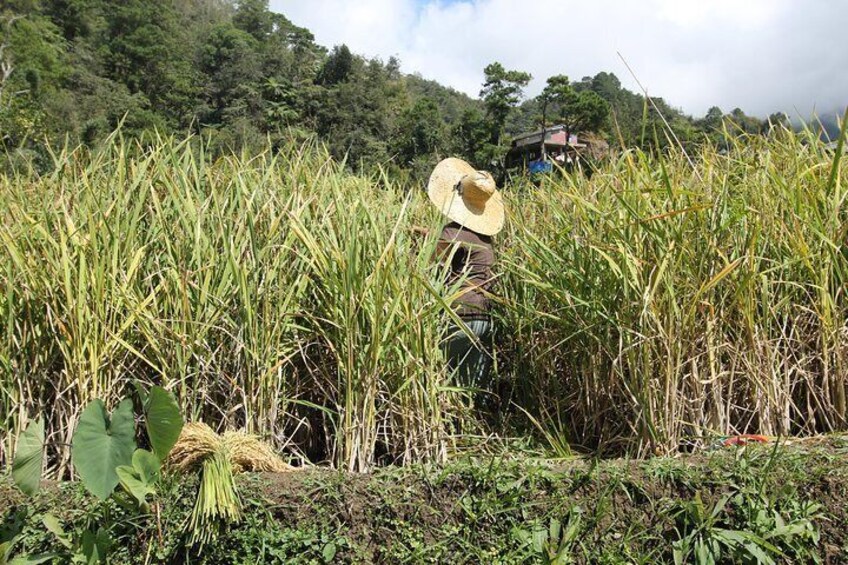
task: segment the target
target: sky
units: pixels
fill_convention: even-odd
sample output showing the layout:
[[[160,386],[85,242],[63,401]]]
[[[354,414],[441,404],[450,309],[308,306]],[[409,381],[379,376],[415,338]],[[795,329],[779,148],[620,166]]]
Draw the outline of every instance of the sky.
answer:
[[[662,96],[666,101],[692,115],[701,116],[713,105],[727,112],[737,107],[761,117],[782,110],[794,118],[807,117],[815,110],[823,114],[848,105],[848,48],[843,42],[848,30],[848,0],[306,0],[270,0],[270,9],[284,14],[294,23],[313,31],[318,43],[328,47],[345,42],[354,53],[386,60],[391,56],[399,58],[403,72],[417,73],[477,98],[485,65],[498,60],[507,68],[530,72],[534,78],[526,90],[528,96],[539,94],[547,77],[562,73],[575,80],[604,71],[614,72],[628,89],[642,92],[624,62],[652,96]]]

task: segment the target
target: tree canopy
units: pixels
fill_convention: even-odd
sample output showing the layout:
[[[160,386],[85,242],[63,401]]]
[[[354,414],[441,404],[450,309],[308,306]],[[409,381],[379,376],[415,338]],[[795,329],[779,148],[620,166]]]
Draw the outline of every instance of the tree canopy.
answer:
[[[589,89],[577,91],[571,84],[567,76],[563,75],[556,75],[547,79],[547,84],[540,96],[540,100],[543,107],[543,127],[547,126],[546,121],[548,116],[552,117],[559,123],[565,126],[569,133],[574,133],[582,131],[598,131],[604,127],[609,114],[609,103],[593,90]]]
[[[478,100],[419,76],[404,74],[396,57],[385,61],[360,57],[343,43],[328,49],[315,43],[312,33],[269,9],[267,0],[28,0],[7,0],[0,9],[0,166],[20,158],[49,165],[49,156],[43,149],[45,141],[95,144],[121,124],[123,135],[143,139],[151,134],[202,134],[213,152],[243,149],[266,142],[281,143],[293,137],[314,135],[326,142],[332,153],[355,168],[387,163],[420,174],[442,157],[455,154],[480,167],[500,163],[512,136],[536,128],[541,121],[561,124],[574,133],[592,132],[618,144],[663,149],[665,121],[685,144],[693,144],[708,139],[719,142],[727,135],[754,134],[787,123],[781,113],[764,122],[735,109],[727,115],[713,107],[703,119],[690,118],[658,97],[649,100],[622,87],[616,76],[606,72],[572,82],[563,73],[551,76],[539,97],[523,98],[532,75],[493,62],[485,67]]]
[[[491,142],[496,145],[500,143],[507,117],[520,100],[523,92],[523,88],[528,84],[532,77],[529,73],[513,70],[507,70],[497,61],[486,66],[484,70],[485,81],[481,90],[480,95],[484,102],[487,114],[491,122]]]

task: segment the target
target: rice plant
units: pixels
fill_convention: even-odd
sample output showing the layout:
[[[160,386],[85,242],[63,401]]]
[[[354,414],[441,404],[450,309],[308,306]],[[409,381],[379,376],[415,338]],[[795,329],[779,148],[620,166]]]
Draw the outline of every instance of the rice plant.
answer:
[[[810,137],[780,131],[769,137],[738,138],[727,150],[705,147],[692,168],[685,158],[626,152],[591,176],[571,175],[514,192],[510,238],[504,245],[508,273],[503,281],[504,325],[514,329],[509,352],[524,409],[570,421],[568,435],[578,443],[597,448],[641,453],[669,451],[712,435],[748,432],[782,435],[845,430],[846,422],[847,285],[845,160]]]
[[[371,177],[353,176],[315,145],[305,144],[212,160],[198,139],[132,145],[116,134],[98,150],[56,149],[51,172],[9,171],[0,177],[0,464],[9,460],[18,433],[35,414],[44,414],[51,471],[59,476],[69,472],[67,445],[82,406],[98,396],[111,405],[136,382],[161,384],[175,393],[188,419],[258,435],[291,457],[362,471],[379,464],[445,460],[452,447],[452,430],[485,430],[486,423],[463,400],[445,369],[440,343],[450,321],[451,290],[434,260],[435,237],[414,236],[412,225],[441,226],[419,186],[401,185],[378,172]],[[500,277],[496,286],[498,350],[497,379],[521,409],[513,411],[568,453],[570,443],[609,452],[662,453],[711,435],[735,433],[802,434],[846,429],[846,368],[848,360],[845,160],[810,137],[783,131],[766,137],[738,138],[726,148],[705,147],[691,158],[626,151],[591,173],[548,177],[540,186],[516,183],[503,187],[511,215],[506,232],[495,241]]]
[[[35,412],[46,412],[49,436],[66,444],[81,406],[97,396],[112,402],[135,381],[160,383],[175,392],[189,418],[262,435],[297,456],[324,459],[351,469],[366,469],[380,458],[389,461],[436,460],[446,455],[444,417],[453,402],[445,387],[439,345],[446,304],[437,290],[440,278],[432,261],[433,240],[416,241],[406,227],[415,210],[421,222],[421,197],[348,175],[320,149],[309,145],[209,162],[200,143],[165,140],[151,147],[130,147],[117,137],[97,152],[65,151],[55,154],[55,170],[46,176],[8,174],[1,179],[2,223],[2,381],[3,457],[8,459],[16,433]],[[60,475],[67,470],[67,452],[60,447],[51,459]]]

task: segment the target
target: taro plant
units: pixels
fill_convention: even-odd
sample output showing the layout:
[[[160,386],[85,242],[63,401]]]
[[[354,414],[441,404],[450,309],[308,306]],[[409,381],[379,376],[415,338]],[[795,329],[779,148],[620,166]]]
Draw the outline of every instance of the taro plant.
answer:
[[[30,495],[36,492],[39,487],[44,456],[44,421],[40,416],[25,429],[18,441],[16,457],[13,463],[12,474],[14,481],[23,492]]]
[[[108,498],[119,482],[117,471],[119,467],[131,464],[133,453],[136,448],[134,419],[132,403],[129,399],[122,400],[110,416],[102,400],[96,399],[86,407],[81,416],[72,441],[72,454],[74,467],[86,489],[102,500]]]
[[[121,485],[137,502],[141,509],[148,509],[147,497],[156,494],[155,486],[161,476],[161,463],[157,457],[148,450],[138,449],[132,454],[132,464],[119,466],[115,469]]]
[[[82,412],[72,439],[73,465],[85,489],[102,502],[116,495],[115,489],[120,483],[123,493],[120,502],[126,507],[126,495],[143,514],[150,511],[148,497],[156,494],[156,486],[161,475],[162,463],[176,442],[183,426],[183,418],[173,396],[162,387],[154,386],[148,392],[140,390],[142,412],[146,433],[153,451],[137,448],[135,420],[132,399],[123,399],[110,415],[101,399],[94,399]],[[74,562],[93,563],[104,562],[113,537],[107,511],[102,522],[83,531],[76,536],[64,531],[60,522],[55,516],[48,514],[41,517],[41,521],[47,530],[54,535],[58,543],[58,552],[23,558],[20,562],[35,563],[57,558]],[[18,447],[13,465],[13,480],[23,492],[31,495],[37,492],[41,479],[45,447],[43,418],[37,418],[27,428],[18,440]],[[0,546],[4,563],[8,560],[13,549],[14,537]]]
[[[145,415],[145,424],[152,451],[137,449],[133,452],[129,464],[122,464],[115,467],[115,472],[122,488],[134,498],[142,510],[148,510],[147,497],[156,494],[155,486],[161,475],[161,466],[178,439],[184,423],[179,409],[172,395],[162,387],[153,386],[148,394],[142,389],[138,389]]]

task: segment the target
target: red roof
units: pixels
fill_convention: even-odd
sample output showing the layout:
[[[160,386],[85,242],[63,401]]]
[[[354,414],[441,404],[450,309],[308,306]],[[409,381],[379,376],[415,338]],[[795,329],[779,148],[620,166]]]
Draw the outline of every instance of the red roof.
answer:
[[[545,143],[554,143],[558,144],[565,145],[567,141],[565,131],[559,131],[550,136]]]

